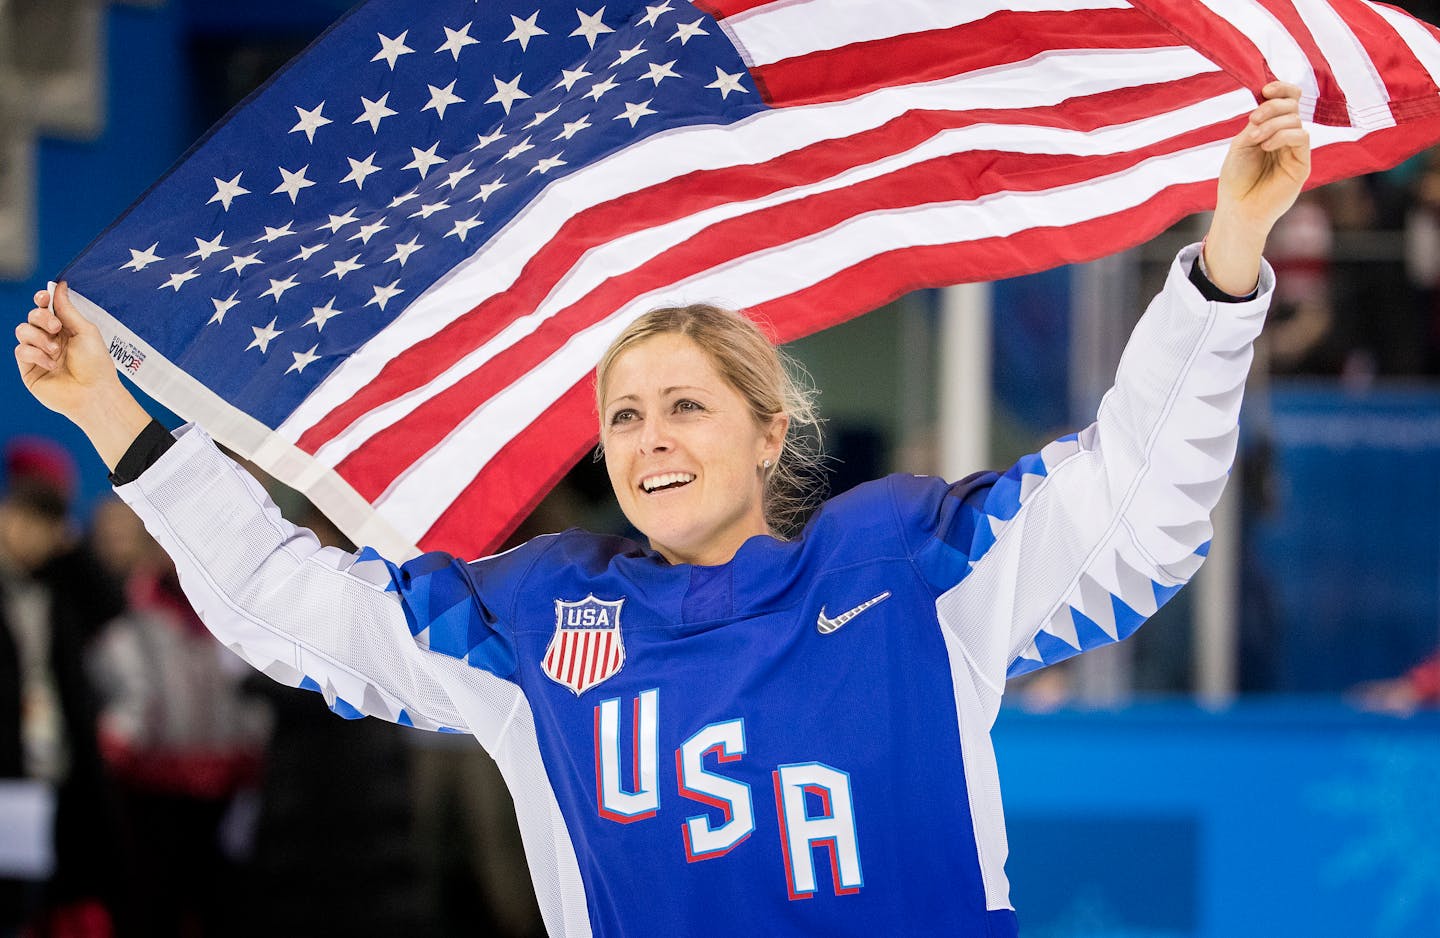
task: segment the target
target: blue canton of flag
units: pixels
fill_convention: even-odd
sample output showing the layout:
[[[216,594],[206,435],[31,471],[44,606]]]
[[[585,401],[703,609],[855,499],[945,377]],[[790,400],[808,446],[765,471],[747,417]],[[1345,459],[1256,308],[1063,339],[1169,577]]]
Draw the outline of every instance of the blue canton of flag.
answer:
[[[345,358],[397,319],[428,286],[483,245],[554,180],[651,134],[687,124],[731,122],[760,107],[735,50],[710,18],[688,7],[679,15],[672,5],[605,4],[588,12],[560,3],[542,4],[522,18],[499,4],[417,4],[396,0],[375,0],[352,12],[199,143],[179,166],[75,262],[65,275],[163,355],[227,401],[273,429]]]

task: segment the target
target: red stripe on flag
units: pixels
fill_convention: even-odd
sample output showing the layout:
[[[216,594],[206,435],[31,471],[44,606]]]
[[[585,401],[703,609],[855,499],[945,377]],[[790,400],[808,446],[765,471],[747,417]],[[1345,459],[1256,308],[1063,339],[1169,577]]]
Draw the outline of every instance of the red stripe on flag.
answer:
[[[854,43],[838,48],[800,55],[752,69],[750,74],[767,102],[780,107],[844,100],[879,89],[946,78],[982,69],[1021,62],[1043,53],[1083,49],[1127,49],[1175,46],[1174,36],[1157,25],[1151,17],[1132,9],[1103,9],[1074,12],[998,12],[983,19],[958,26]]]
[[[409,417],[377,433],[335,467],[367,501],[379,497],[419,453],[428,452],[477,407],[551,356],[576,333],[644,294],[699,274],[730,258],[785,245],[829,229],[854,216],[858,208],[880,206],[897,209],[935,203],[974,200],[998,191],[1037,191],[1076,184],[1121,171],[1149,158],[1228,138],[1234,131],[1234,122],[1202,128],[1142,149],[1078,160],[1073,155],[1023,154],[989,151],[970,151],[914,165],[888,175],[785,205],[776,206],[713,225],[624,276],[613,278],[540,326],[535,332],[415,409]]]
[[[692,0],[692,5],[713,18],[719,20],[770,4],[773,0]]]
[[[1076,98],[1051,107],[1028,109],[986,109],[956,112],[914,111],[866,132],[805,147],[759,165],[733,167],[689,174],[583,211],[569,221],[526,264],[512,288],[485,301],[431,337],[402,352],[369,383],[302,434],[296,446],[312,454],[368,412],[425,385],[519,317],[532,312],[587,251],[610,240],[724,204],[758,199],[779,191],[833,177],[849,169],[911,149],[942,130],[984,123],[1061,127],[1087,131],[1150,117],[1162,101],[1164,110],[1183,107],[1234,89],[1232,78],[1213,72],[1181,80]]]
[[[1146,13],[1183,43],[1194,48],[1236,78],[1240,84],[1258,95],[1260,89],[1276,78],[1260,50],[1249,37],[1228,21],[1216,15],[1199,0],[1131,0],[1132,6]]]
[[[1346,21],[1377,70],[1388,92],[1392,117],[1399,122],[1440,112],[1440,91],[1428,71],[1390,24],[1371,5],[1360,0],[1331,0],[1332,6]]]
[[[576,672],[583,657],[583,644],[579,636],[572,633],[566,637],[570,639],[565,680],[565,684],[575,687]]]
[[[1350,126],[1350,118],[1347,99],[1328,60],[1319,47],[1304,18],[1290,0],[1258,0],[1283,26],[1301,48],[1315,73],[1319,91],[1314,120],[1318,123],[1340,126]]]

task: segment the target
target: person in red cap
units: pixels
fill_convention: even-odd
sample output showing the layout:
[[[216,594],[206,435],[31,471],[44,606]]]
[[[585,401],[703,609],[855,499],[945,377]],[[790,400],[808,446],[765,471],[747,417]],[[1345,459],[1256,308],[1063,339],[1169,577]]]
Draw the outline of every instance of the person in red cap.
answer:
[[[77,547],[67,518],[77,478],[74,463],[64,448],[45,439],[21,438],[11,442],[4,451],[4,489],[0,496],[0,778],[18,781],[53,803],[53,870],[49,876],[0,878],[0,935],[26,926],[38,934],[63,934],[100,938],[113,933],[105,891],[119,864],[112,852],[114,826],[96,738],[96,708],[82,659],[85,639],[123,609],[123,602]]]

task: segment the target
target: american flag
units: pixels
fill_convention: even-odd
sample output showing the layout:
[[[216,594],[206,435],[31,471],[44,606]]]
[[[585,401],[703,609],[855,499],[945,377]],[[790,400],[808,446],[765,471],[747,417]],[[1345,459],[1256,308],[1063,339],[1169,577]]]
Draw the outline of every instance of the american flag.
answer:
[[[593,441],[592,367],[609,340],[639,313],[659,305],[706,300],[746,309],[781,342],[856,316],[914,288],[1005,277],[1105,255],[1140,242],[1187,213],[1210,206],[1224,146],[1272,76],[1300,83],[1316,153],[1312,185],[1389,166],[1440,138],[1440,46],[1435,29],[1391,8],[1354,0],[723,0],[596,3],[372,0],[356,8],[216,127],[64,272],[80,304],[100,325],[118,365],[160,401],[308,496],[354,539],[400,559],[420,548],[473,556],[493,548]]]

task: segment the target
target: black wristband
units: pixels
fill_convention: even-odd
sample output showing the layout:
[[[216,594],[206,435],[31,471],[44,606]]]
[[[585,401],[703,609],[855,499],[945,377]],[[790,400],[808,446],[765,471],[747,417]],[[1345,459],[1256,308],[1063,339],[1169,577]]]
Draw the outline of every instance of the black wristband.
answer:
[[[109,476],[110,483],[117,487],[135,481],[175,443],[175,438],[159,421],[152,419],[131,444],[119,461],[115,469]]]
[[[1245,296],[1234,296],[1223,291],[1212,283],[1202,270],[1198,255],[1192,263],[1188,278],[1206,300],[1214,302],[1236,303],[1248,301],[1258,296],[1258,287]]]

